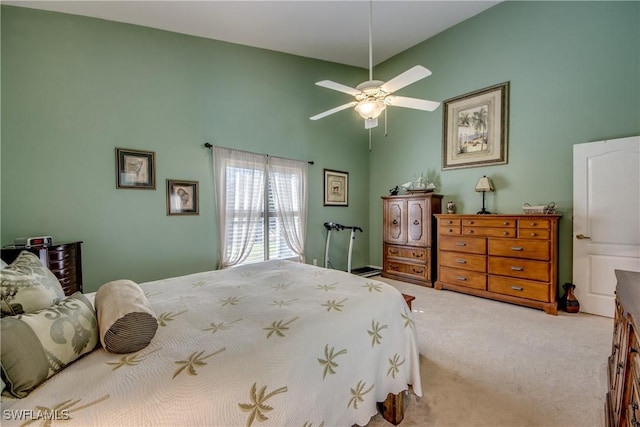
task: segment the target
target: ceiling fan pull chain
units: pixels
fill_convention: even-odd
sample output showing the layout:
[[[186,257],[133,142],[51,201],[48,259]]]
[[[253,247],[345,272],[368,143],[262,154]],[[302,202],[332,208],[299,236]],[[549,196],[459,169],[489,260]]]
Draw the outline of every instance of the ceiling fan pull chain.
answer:
[[[384,110],[385,118],[384,116],[385,127],[385,131],[384,136],[386,137],[388,136],[387,123],[388,123],[387,118],[387,109]]]
[[[371,152],[372,148],[371,139],[372,137],[371,128],[369,128],[369,152]]]

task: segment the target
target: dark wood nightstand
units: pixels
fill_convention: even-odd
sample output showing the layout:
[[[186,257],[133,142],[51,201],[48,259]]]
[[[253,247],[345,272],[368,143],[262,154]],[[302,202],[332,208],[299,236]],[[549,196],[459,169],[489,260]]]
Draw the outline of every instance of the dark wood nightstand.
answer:
[[[55,244],[47,246],[38,246],[18,248],[1,248],[1,257],[8,265],[15,260],[21,251],[25,250],[33,253],[40,258],[41,262],[57,277],[66,295],[70,295],[77,291],[83,292],[81,248],[81,241],[76,242]]]

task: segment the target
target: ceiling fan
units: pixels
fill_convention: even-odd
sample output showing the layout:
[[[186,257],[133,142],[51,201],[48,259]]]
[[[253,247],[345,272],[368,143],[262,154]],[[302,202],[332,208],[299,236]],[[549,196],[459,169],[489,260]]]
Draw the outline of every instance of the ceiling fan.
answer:
[[[370,1],[369,14],[369,80],[361,83],[354,88],[328,80],[318,81],[316,85],[348,94],[354,96],[355,100],[310,117],[311,120],[317,120],[346,109],[353,107],[365,121],[365,129],[370,129],[378,126],[378,118],[387,106],[394,106],[429,111],[435,110],[440,104],[439,102],[393,95],[393,93],[407,86],[432,74],[430,70],[420,65],[416,65],[386,82],[373,79],[372,52],[372,1]]]

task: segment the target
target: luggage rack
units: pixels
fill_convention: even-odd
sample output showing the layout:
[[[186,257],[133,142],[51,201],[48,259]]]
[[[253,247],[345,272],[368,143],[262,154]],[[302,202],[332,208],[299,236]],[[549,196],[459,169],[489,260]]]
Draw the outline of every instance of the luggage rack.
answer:
[[[369,277],[377,275],[381,273],[381,270],[377,268],[367,266],[355,269],[351,269],[352,257],[353,242],[355,239],[356,231],[363,232],[362,228],[355,226],[347,226],[332,222],[325,222],[324,225],[327,230],[327,237],[325,249],[325,261],[324,268],[333,268],[329,256],[329,250],[332,231],[341,231],[346,229],[350,230],[350,240],[348,254],[347,272],[364,277]]]

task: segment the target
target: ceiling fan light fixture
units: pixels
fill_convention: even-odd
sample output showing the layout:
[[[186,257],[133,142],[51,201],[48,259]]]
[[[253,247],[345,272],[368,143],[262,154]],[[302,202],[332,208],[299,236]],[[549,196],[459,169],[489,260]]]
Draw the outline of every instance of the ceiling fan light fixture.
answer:
[[[386,106],[384,102],[380,100],[374,99],[367,99],[358,103],[355,108],[362,118],[367,119],[373,119],[379,117],[381,113],[385,110]]]

